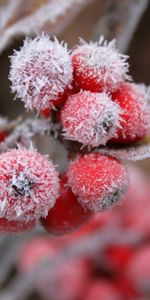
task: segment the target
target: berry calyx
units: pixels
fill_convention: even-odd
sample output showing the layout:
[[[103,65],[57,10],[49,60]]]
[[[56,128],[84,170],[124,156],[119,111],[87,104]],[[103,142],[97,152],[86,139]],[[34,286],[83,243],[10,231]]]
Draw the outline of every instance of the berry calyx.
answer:
[[[117,203],[124,195],[128,187],[128,173],[125,166],[117,160],[111,157],[99,154],[100,153],[91,153],[91,154],[78,157],[75,161],[71,163],[68,169],[67,174],[69,186],[71,187],[73,192],[77,197],[82,206],[96,212],[102,211],[107,209],[111,207]]]
[[[52,163],[45,157],[41,155],[34,150],[27,150],[23,148],[14,149],[0,155],[0,167],[1,171],[0,176],[0,217],[5,219],[10,222],[11,221],[17,221],[26,223],[34,221],[37,222],[41,216],[46,216],[50,208],[52,208],[58,196],[59,192],[59,182],[58,175]]]
[[[122,83],[119,88],[116,92],[112,93],[112,99],[122,108],[122,112],[121,117],[122,119],[120,123],[122,127],[117,129],[117,137],[113,138],[111,142],[123,144],[135,142],[139,141],[143,138],[150,133],[150,110],[148,106],[148,100],[150,99],[150,95],[149,88],[146,88],[144,85],[140,84],[126,83]]]
[[[93,93],[84,91],[77,94],[69,96],[63,107],[61,111],[61,120],[64,132],[64,137],[71,140],[75,140],[85,145],[94,147],[106,144],[107,141],[116,135],[117,130],[120,126],[120,118],[121,110],[119,106],[111,100],[111,98],[105,93]]]
[[[56,235],[60,235],[71,232],[79,227],[87,221],[88,221],[92,214],[88,209],[84,209],[79,203],[75,195],[72,191],[71,187],[69,187],[67,183],[68,179],[65,175],[61,177],[60,182],[60,196],[58,197],[54,206],[49,212],[47,217],[41,219],[43,225],[49,232],[54,234]]]
[[[115,42],[114,40],[108,43],[101,37],[98,43],[88,43],[90,44],[84,42],[80,45],[75,48],[72,53],[72,63],[73,67],[74,79],[77,84],[81,89],[88,90],[92,92],[111,91],[115,90],[122,81],[130,78],[127,74],[128,70],[127,56],[119,53],[115,46]]]
[[[11,58],[11,67],[9,79],[11,80],[12,84],[12,91],[17,93],[17,95],[24,103],[26,108],[31,110],[35,109],[39,111],[59,105],[63,101],[63,97],[66,90],[71,87],[72,79],[72,70],[71,59],[66,44],[60,43],[55,39],[52,42],[47,35],[42,34],[34,39],[25,39],[24,43],[20,51],[15,51]]]

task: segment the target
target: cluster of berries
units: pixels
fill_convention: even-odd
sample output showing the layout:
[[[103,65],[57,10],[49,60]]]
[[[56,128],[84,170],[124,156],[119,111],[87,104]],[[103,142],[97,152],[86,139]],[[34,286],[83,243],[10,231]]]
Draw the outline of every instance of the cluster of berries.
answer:
[[[26,39],[20,51],[15,51],[11,59],[10,79],[12,83],[12,91],[24,102],[27,109],[36,109],[39,113],[48,114],[55,113],[56,119],[60,121],[62,128],[62,136],[66,139],[75,141],[87,149],[85,154],[81,153],[69,164],[67,172],[59,176],[52,162],[32,149],[28,150],[21,148],[8,151],[0,155],[0,166],[1,170],[0,179],[0,229],[16,231],[27,229],[31,227],[40,220],[49,231],[58,234],[62,234],[78,227],[91,217],[95,213],[103,211],[111,207],[123,197],[128,187],[128,173],[125,166],[118,160],[109,156],[100,154],[97,150],[88,152],[93,148],[110,143],[130,143],[143,139],[150,131],[149,121],[150,113],[148,109],[149,89],[142,85],[133,84],[129,82],[127,57],[119,53],[113,41],[107,44],[102,37],[98,43],[82,43],[69,53],[66,44],[60,43],[55,39],[51,41],[48,36],[42,35],[32,40]]]
[[[26,242],[20,252],[19,259],[17,265],[20,273],[26,276],[36,268],[38,267],[39,273],[34,283],[34,288],[40,294],[42,299],[67,300],[75,300],[79,299],[86,300],[100,299],[109,300],[118,300],[149,299],[150,292],[150,288],[149,284],[150,280],[150,222],[147,212],[150,205],[149,200],[149,187],[148,183],[139,171],[130,167],[129,173],[131,184],[122,206],[120,207],[115,207],[110,211],[101,214],[97,214],[89,223],[79,230],[61,238],[37,237]],[[85,254],[81,249],[81,254],[76,255],[75,258],[67,258],[67,262],[62,260],[59,265],[54,264],[59,253],[64,250],[77,245],[90,237],[99,232],[99,245],[96,239],[96,246],[92,249],[91,244],[89,249],[86,241]],[[117,234],[109,239],[108,234],[113,231]],[[121,239],[118,239],[118,230],[122,230]],[[101,239],[101,232],[105,233],[105,240]],[[44,263],[48,267],[44,270]],[[133,220],[130,216],[133,215]]]

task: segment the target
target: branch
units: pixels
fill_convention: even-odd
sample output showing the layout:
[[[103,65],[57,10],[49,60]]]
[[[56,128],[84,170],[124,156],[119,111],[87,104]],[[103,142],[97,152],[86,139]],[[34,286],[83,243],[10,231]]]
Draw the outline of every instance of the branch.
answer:
[[[109,0],[105,10],[104,14],[98,23],[95,29],[94,35],[94,39],[98,40],[101,33],[108,40],[112,40],[114,37],[117,41],[117,46],[122,52],[126,52],[127,49],[134,33],[138,25],[140,20],[148,5],[148,0]]]

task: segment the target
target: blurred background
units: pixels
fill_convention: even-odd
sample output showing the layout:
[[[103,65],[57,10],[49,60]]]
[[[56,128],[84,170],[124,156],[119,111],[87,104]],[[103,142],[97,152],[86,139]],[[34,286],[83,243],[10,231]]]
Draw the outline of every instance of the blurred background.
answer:
[[[0,240],[0,300],[120,300],[136,300],[150,300],[150,195],[149,181],[150,169],[150,159],[137,163],[133,167],[129,167],[133,183],[132,187],[127,197],[127,204],[103,215],[99,215],[87,225],[74,234],[63,237],[55,237],[45,233],[41,226],[32,232],[18,235],[1,235]],[[25,117],[36,115],[25,111],[23,104],[19,101],[13,101],[14,96],[10,91],[10,84],[8,77],[10,64],[9,57],[13,53],[13,49],[19,49],[26,35],[33,36],[43,31],[68,43],[70,48],[78,42],[80,37],[87,41],[97,41],[102,33],[107,40],[117,38],[117,45],[121,51],[129,55],[130,72],[135,82],[150,85],[150,4],[148,0],[80,0],[0,0],[0,114],[14,120],[21,115]],[[51,157],[55,156],[56,161],[59,161],[59,146],[54,143],[51,149],[47,148],[51,153]],[[44,145],[52,146],[46,140]],[[133,201],[132,206],[129,201]],[[48,267],[44,268],[47,263]]]

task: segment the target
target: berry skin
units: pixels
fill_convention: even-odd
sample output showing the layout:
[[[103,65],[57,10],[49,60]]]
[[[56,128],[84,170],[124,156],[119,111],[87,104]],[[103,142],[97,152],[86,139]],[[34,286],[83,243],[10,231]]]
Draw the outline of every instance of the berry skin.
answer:
[[[121,111],[119,105],[116,105],[106,93],[93,93],[85,91],[74,95],[72,95],[68,98],[63,107],[61,113],[61,121],[63,126],[64,132],[64,136],[68,139],[75,140],[85,145],[94,147],[106,144],[107,141],[116,135],[117,130],[120,125],[120,117]]]
[[[150,97],[149,89],[144,86],[145,85],[139,84],[128,83],[124,83],[120,85],[118,90],[112,94],[112,98],[115,102],[119,104],[123,111],[121,115],[122,120],[121,121],[121,128],[118,128],[117,135],[111,142],[115,143],[126,144],[139,141],[145,137],[146,135],[150,133],[150,110],[148,106],[148,101]]]
[[[126,168],[117,160],[109,156],[101,155],[98,153],[93,153],[91,154],[82,156],[77,158],[69,167],[67,173],[69,186],[71,187],[73,192],[77,197],[82,206],[96,212],[102,211],[111,207],[119,201],[124,195],[127,189],[128,185],[128,174]]]
[[[59,193],[59,182],[58,175],[52,163],[45,157],[41,155],[34,150],[27,150],[23,148],[14,149],[0,155],[0,167],[1,171],[0,176],[0,217],[5,219],[10,222],[11,221],[17,221],[26,223],[33,222],[31,221],[37,222],[40,217],[47,215],[50,208],[52,208]]]
[[[24,102],[26,108],[31,110],[36,109],[37,111],[41,111],[47,109],[45,108],[54,107],[58,105],[64,100],[63,98],[65,93],[68,88],[71,88],[71,84],[73,76],[72,71],[71,59],[66,44],[60,43],[57,40],[51,41],[48,36],[43,34],[33,39],[25,39],[24,44],[20,50],[21,51],[15,51],[11,58],[11,67],[9,79],[11,80],[12,84],[12,92],[16,92],[18,97]]]
[[[70,187],[68,187],[67,182],[67,177],[63,176],[60,181],[60,194],[59,199],[58,197],[54,206],[49,212],[47,217],[42,219],[42,223],[45,228],[51,233],[58,235],[62,235],[63,234],[68,233],[76,229],[87,221],[88,221],[92,214],[89,210],[83,208],[78,202]]]
[[[108,43],[101,37],[98,43],[84,43],[78,46],[73,50],[72,55],[72,63],[73,67],[74,79],[76,83],[81,89],[88,90],[92,92],[100,92],[104,90],[107,91],[112,91],[116,89],[120,83],[126,79],[129,79],[129,76],[126,74],[128,70],[128,63],[126,62],[127,56],[123,55],[119,53],[115,46],[115,42],[114,40]]]

